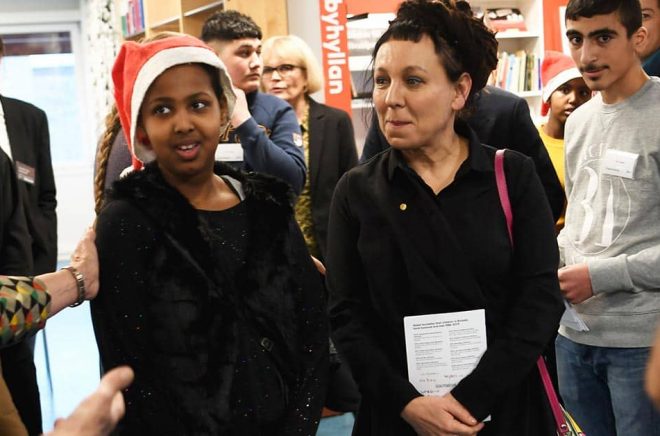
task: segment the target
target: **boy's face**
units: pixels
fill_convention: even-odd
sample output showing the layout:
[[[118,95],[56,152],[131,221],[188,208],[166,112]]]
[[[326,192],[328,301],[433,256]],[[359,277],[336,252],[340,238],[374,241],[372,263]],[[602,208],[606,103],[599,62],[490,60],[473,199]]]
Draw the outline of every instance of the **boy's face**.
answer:
[[[642,24],[647,30],[647,40],[640,52],[640,57],[644,59],[652,54],[660,48],[660,0],[641,0],[642,16]]]
[[[140,109],[140,119],[136,134],[146,146],[151,148],[156,156],[156,160],[166,180],[174,186],[180,181],[212,174],[218,140],[222,123],[225,116],[215,92],[208,72],[197,64],[184,64],[169,68],[154,80],[146,94]]]
[[[550,96],[550,117],[556,119],[561,125],[565,124],[568,117],[572,112],[591,98],[592,93],[582,78],[576,78],[566,82],[556,89]]]
[[[260,80],[263,64],[261,57],[261,41],[257,38],[244,38],[231,41],[221,41],[216,39],[212,40],[207,43],[215,52],[226,66],[234,86],[248,93],[255,91],[259,88]]]
[[[639,59],[636,52],[643,44],[646,32],[643,28],[639,29],[628,39],[626,29],[621,23],[617,12],[604,15],[596,15],[590,18],[580,17],[576,20],[566,19],[567,36],[572,57],[576,64],[589,88],[595,91],[615,92],[619,89],[625,88],[626,82],[639,67]]]

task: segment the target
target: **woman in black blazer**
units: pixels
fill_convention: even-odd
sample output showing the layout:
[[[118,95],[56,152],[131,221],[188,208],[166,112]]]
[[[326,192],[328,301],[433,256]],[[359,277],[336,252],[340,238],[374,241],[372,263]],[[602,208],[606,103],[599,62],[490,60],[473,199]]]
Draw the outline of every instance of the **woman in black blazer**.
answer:
[[[301,126],[302,136],[300,143],[303,147],[308,170],[306,183],[296,205],[296,218],[303,232],[310,254],[323,261],[326,253],[329,210],[335,186],[342,175],[357,164],[357,155],[352,124],[348,113],[317,102],[308,95],[322,89],[322,77],[320,67],[308,45],[297,36],[277,36],[264,41],[262,52],[264,64],[262,82],[264,91],[282,98],[293,106]],[[334,428],[346,427],[349,435],[353,420],[352,413],[358,410],[359,394],[345,363],[332,370],[323,416],[338,421],[331,424],[329,419],[322,419],[318,435],[332,434],[336,435],[343,434],[336,431],[325,433],[326,426]]]
[[[317,102],[311,98],[310,94],[320,90],[323,84],[321,70],[309,46],[300,38],[291,35],[272,37],[265,41],[262,48],[262,54],[264,63],[262,83],[265,92],[275,95],[287,101],[295,109],[303,134],[300,146],[304,146],[305,157],[308,168],[308,175],[304,189],[299,198],[296,208],[296,217],[303,231],[310,253],[321,260],[325,257],[328,218],[330,204],[336,183],[345,172],[357,164],[357,155],[353,128],[349,115],[343,111]]]

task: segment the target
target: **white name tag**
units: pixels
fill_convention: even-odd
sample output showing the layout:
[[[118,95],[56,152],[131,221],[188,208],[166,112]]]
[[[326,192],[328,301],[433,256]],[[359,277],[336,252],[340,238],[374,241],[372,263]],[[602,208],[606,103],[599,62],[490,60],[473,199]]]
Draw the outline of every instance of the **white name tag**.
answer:
[[[215,158],[216,161],[237,162],[242,162],[244,158],[243,149],[240,143],[220,143],[216,149]]]
[[[606,152],[603,164],[603,174],[633,179],[635,169],[639,156],[638,154],[622,151],[612,149],[608,149]]]

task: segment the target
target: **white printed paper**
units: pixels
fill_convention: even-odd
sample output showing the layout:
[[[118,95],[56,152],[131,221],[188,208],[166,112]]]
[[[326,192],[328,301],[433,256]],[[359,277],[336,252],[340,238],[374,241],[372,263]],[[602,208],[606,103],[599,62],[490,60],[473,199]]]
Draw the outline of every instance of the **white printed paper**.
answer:
[[[404,327],[409,381],[421,394],[441,396],[447,393],[475,368],[487,347],[485,316],[484,309],[478,310],[404,317]]]
[[[231,162],[242,162],[244,158],[242,145],[239,143],[220,143],[216,149],[215,158],[216,161]]]
[[[568,328],[578,331],[582,331],[584,332],[589,331],[588,327],[571,304],[566,300],[564,300],[565,306],[565,310],[560,321],[560,324]]]

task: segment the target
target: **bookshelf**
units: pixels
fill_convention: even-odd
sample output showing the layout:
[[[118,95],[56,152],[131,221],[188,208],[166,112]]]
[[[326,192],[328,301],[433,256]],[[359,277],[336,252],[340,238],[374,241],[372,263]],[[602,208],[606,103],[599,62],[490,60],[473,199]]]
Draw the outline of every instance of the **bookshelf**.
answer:
[[[237,10],[252,17],[261,28],[264,34],[264,39],[273,35],[288,34],[286,0],[115,0],[117,16],[123,39],[137,40],[164,31],[176,31],[199,37],[204,23],[211,15],[218,11],[228,9]]]
[[[541,95],[540,64],[544,53],[543,34],[543,0],[473,0],[471,4],[476,14],[486,14],[486,24],[493,28],[494,26],[488,16],[488,11],[494,9],[518,9],[523,17],[524,29],[510,29],[499,31],[496,35],[499,45],[499,56],[498,67],[491,79],[491,84],[515,93],[526,100],[530,108],[530,113],[535,122],[540,119]],[[515,76],[512,80],[512,72]]]

